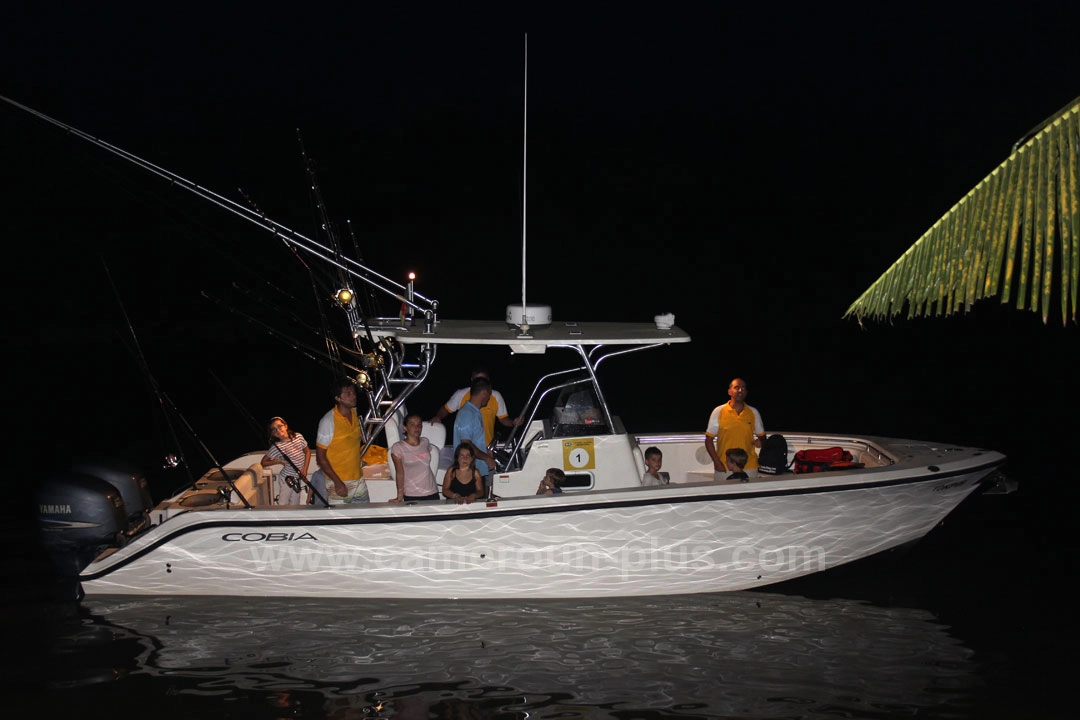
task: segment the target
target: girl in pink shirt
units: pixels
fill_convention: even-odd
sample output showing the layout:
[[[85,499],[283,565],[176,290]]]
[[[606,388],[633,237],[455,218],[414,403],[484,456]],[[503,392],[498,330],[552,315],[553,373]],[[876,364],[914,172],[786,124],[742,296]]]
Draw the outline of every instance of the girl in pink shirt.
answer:
[[[393,502],[435,500],[439,499],[438,488],[430,465],[433,449],[428,439],[421,436],[422,420],[420,414],[411,414],[406,417],[404,425],[405,437],[391,447],[390,455],[394,464],[397,492]]]

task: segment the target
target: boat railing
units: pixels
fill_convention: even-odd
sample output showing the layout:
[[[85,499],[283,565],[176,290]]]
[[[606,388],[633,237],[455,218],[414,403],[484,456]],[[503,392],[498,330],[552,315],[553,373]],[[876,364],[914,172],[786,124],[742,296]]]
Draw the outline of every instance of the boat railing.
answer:
[[[858,461],[873,466],[883,466],[896,464],[897,460],[866,438],[839,436],[806,435],[802,434],[781,432],[788,444],[789,456],[793,457],[798,450],[810,447],[826,447],[839,446],[858,454]]]
[[[366,396],[368,406],[363,416],[365,443],[361,451],[362,458],[374,443],[379,434],[385,430],[386,422],[405,407],[406,401],[421,384],[426,380],[435,356],[435,346],[421,346],[417,358],[413,361],[406,361],[404,346],[388,338],[384,338],[375,344],[375,349],[364,357],[372,357],[370,371],[365,371],[357,381],[358,386]]]
[[[571,367],[546,374],[538,379],[524,406],[523,421],[520,429],[516,427],[502,447],[494,447],[498,472],[518,470],[524,465],[526,448],[534,440],[535,436],[526,441],[525,436],[526,429],[535,421],[545,398],[552,392],[576,385],[583,384],[592,387],[597,407],[603,419],[603,424],[590,429],[599,432],[602,426],[608,432],[616,432],[616,423],[597,378],[596,370],[603,361],[613,357],[662,346],[663,344],[650,343],[642,345],[612,349],[600,344],[594,345],[586,351],[582,346],[571,346],[553,345],[548,347],[569,349],[580,358],[580,363],[576,363]],[[551,436],[558,436],[558,426],[552,426]]]
[[[579,384],[581,380],[572,380],[548,388],[536,395],[539,385],[533,392],[527,405],[528,413],[523,419],[522,425],[514,430],[504,447],[503,453],[497,446],[495,450],[496,468],[498,472],[505,472],[517,470],[524,466],[524,459],[525,450],[536,438],[536,434],[525,443],[525,429],[529,427],[535,419],[544,398],[550,393],[572,385]],[[539,382],[546,380],[551,375],[543,377]]]

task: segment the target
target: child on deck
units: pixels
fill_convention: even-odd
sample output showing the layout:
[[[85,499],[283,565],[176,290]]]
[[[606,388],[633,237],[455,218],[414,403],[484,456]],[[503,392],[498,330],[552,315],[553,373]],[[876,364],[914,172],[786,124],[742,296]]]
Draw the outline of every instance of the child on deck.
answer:
[[[555,468],[549,468],[542,479],[538,488],[537,495],[552,494],[563,494],[562,486],[565,481],[565,474],[561,469]]]
[[[725,454],[726,465],[731,472],[725,479],[728,480],[738,480],[742,482],[749,482],[749,475],[744,471],[744,467],[748,459],[748,455],[747,451],[741,448],[729,448]]]
[[[458,445],[455,451],[455,465],[448,468],[443,481],[443,493],[446,498],[458,504],[470,504],[483,494],[483,480],[475,464],[475,458],[472,446],[464,443]]]
[[[644,451],[644,459],[647,470],[643,475],[640,482],[642,486],[657,486],[669,483],[669,477],[667,473],[659,472],[662,465],[662,453],[656,446],[651,446]]]

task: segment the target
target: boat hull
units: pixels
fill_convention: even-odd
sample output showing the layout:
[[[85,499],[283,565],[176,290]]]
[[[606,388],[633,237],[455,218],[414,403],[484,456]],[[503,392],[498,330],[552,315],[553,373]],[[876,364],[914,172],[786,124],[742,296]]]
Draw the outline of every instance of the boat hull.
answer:
[[[741,485],[707,483],[573,495],[518,498],[473,505],[428,504],[190,512],[174,518],[88,566],[80,578],[86,594],[445,598],[637,596],[742,590],[775,583],[835,567],[922,538],[980,485],[980,481],[1005,459],[997,453],[984,453],[950,468],[882,468],[856,474],[834,473],[827,477],[792,476]]]

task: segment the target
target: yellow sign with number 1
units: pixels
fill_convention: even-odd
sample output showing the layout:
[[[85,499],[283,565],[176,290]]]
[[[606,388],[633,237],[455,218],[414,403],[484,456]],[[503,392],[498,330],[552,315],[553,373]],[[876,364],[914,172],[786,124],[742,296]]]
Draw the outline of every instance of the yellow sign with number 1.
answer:
[[[595,470],[594,438],[568,440],[563,442],[563,449],[564,471]]]

